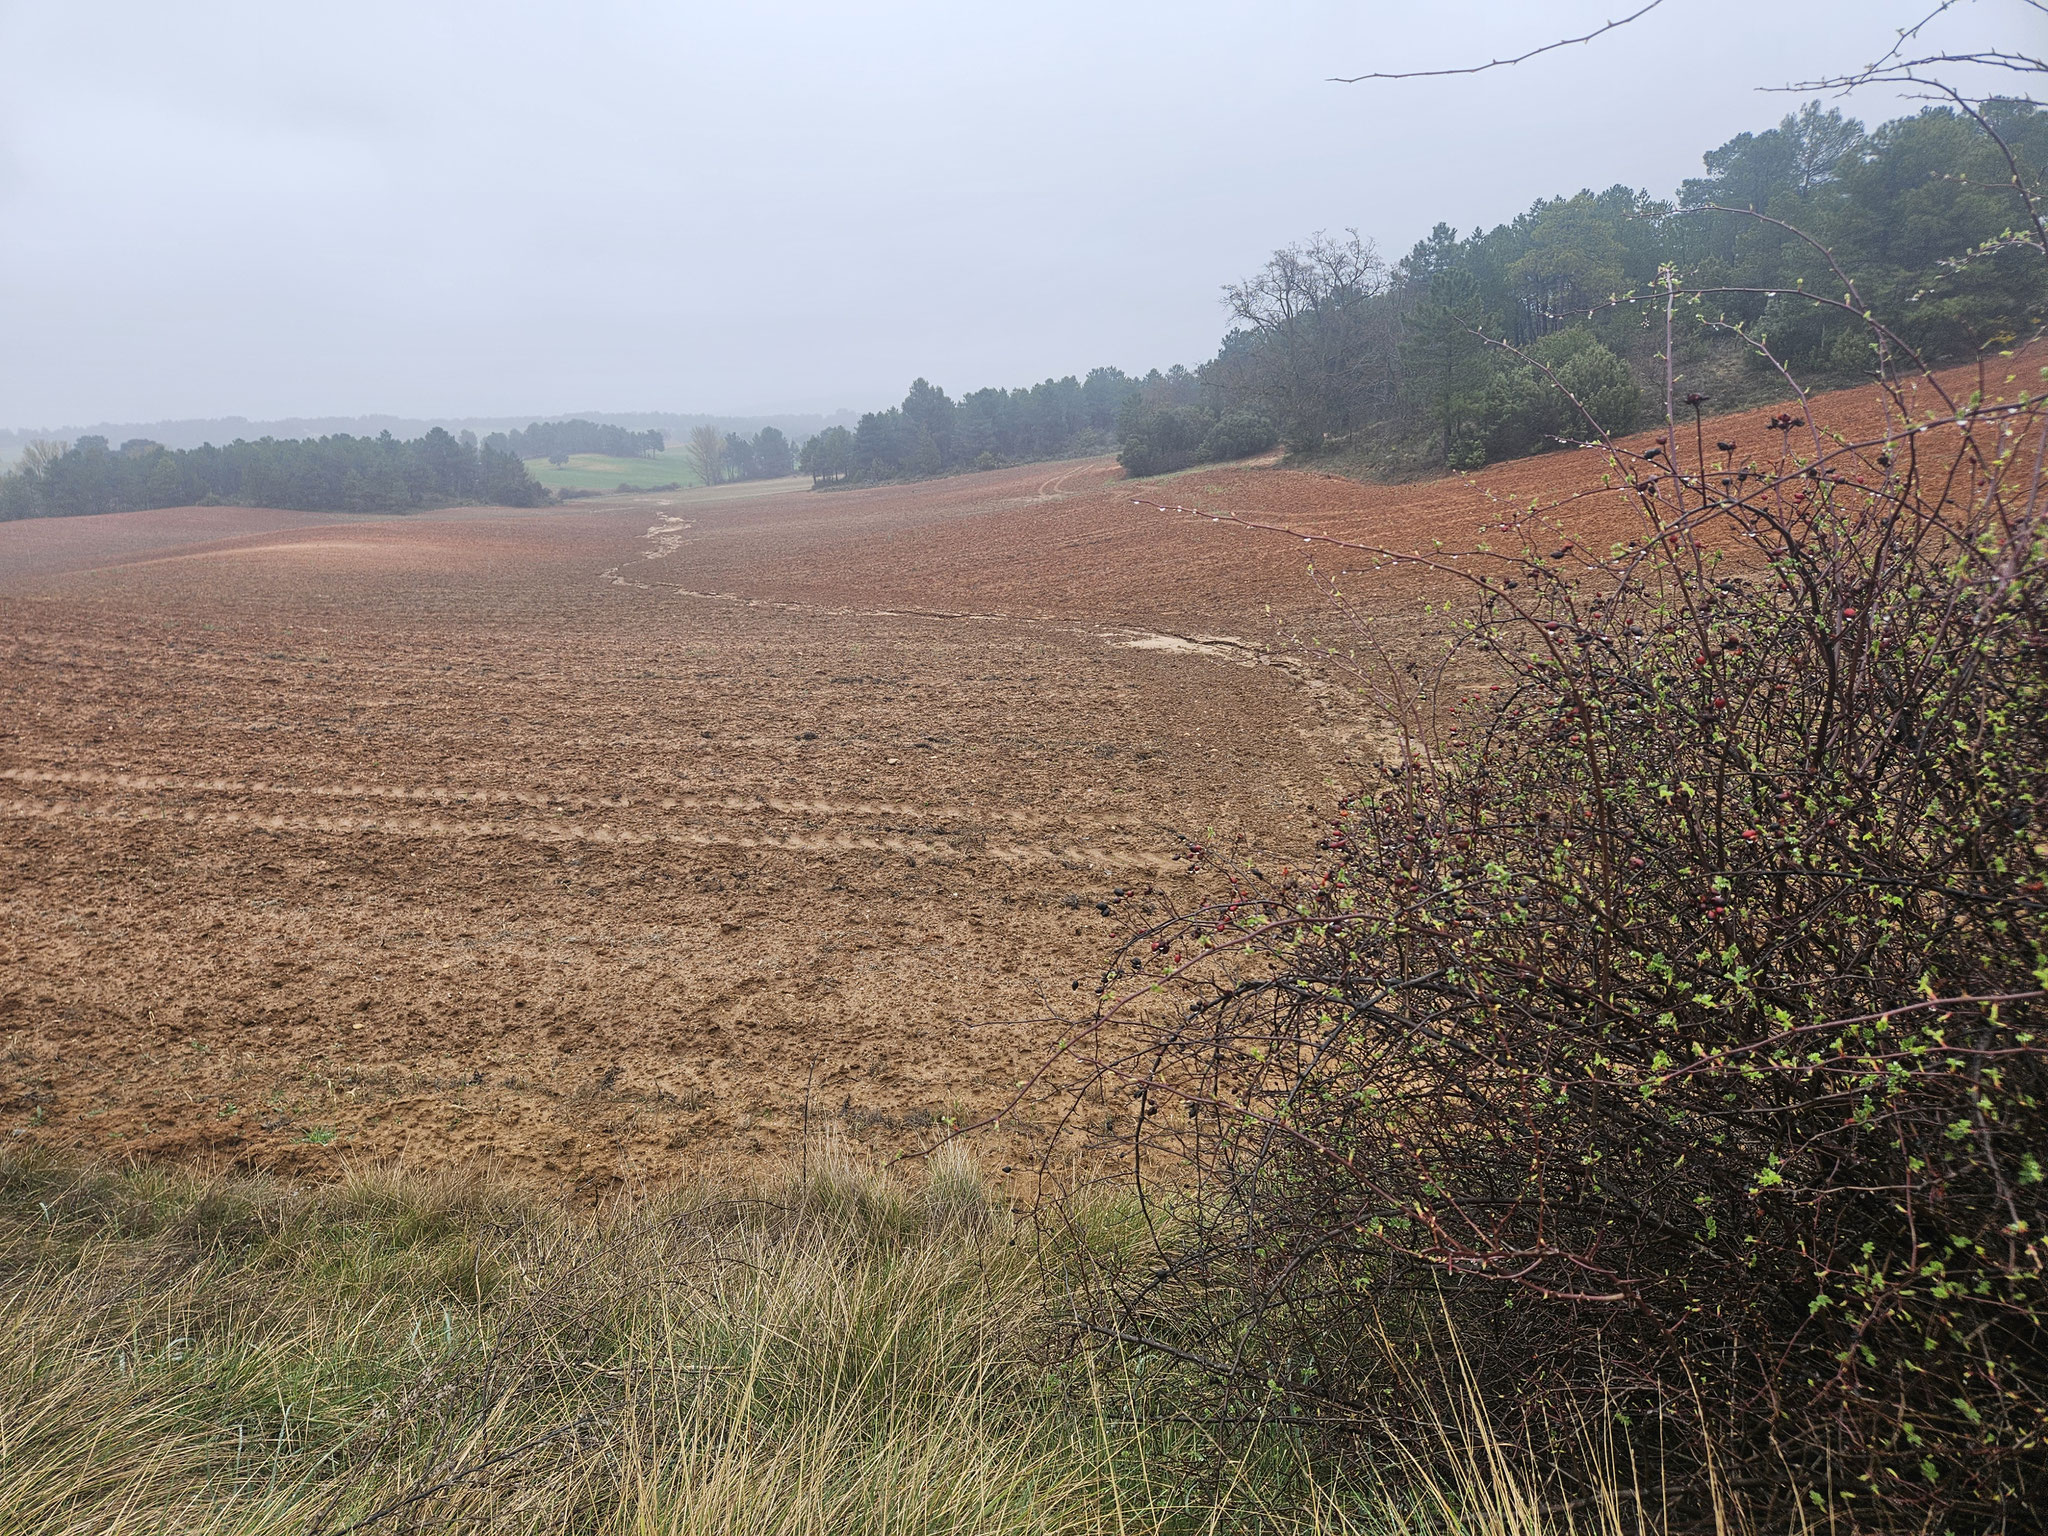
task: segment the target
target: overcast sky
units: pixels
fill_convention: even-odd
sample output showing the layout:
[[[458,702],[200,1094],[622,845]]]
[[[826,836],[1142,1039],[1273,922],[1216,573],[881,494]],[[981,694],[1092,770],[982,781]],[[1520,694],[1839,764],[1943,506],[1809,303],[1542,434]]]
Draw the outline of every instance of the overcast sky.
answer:
[[[1507,219],[1537,197],[1622,182],[1666,192],[1732,133],[1769,126],[1796,102],[1755,88],[1864,63],[1931,0],[1677,0],[1594,43],[1479,77],[1338,86],[1327,75],[1464,65],[1592,28],[1641,0],[1011,0],[1011,4],[450,0],[0,0],[0,427],[220,415],[548,413],[576,409],[746,412],[880,406],[921,373],[955,392],[1115,364],[1133,371],[1210,357],[1225,325],[1218,290],[1287,240],[1354,225],[1396,257],[1440,218],[1466,229]],[[1983,0],[1941,35],[1951,39],[2040,29],[2014,0]],[[1869,95],[1852,108],[1871,123],[1902,110],[1897,99]]]

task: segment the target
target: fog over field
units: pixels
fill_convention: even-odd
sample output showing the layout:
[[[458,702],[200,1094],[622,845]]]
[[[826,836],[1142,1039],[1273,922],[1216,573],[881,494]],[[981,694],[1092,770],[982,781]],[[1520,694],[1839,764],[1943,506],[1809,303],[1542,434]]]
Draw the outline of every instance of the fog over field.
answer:
[[[759,6],[485,3],[159,6],[123,0],[31,5],[0,5],[0,44],[13,67],[0,107],[0,427],[43,428],[192,417],[526,416],[596,409],[766,415],[878,407],[918,374],[957,389],[1026,382],[1110,362],[1136,371],[1211,356],[1223,321],[1217,292],[1286,240],[1355,225],[1396,255],[1441,218],[1465,228],[1510,217],[1535,197],[1624,182],[1663,191],[1697,169],[1700,148],[1772,122],[1795,102],[1755,88],[1845,67],[1922,13],[1922,0],[1671,2],[1597,42],[1484,76],[1342,85],[1330,75],[1463,65],[1596,28],[1611,12],[1591,0],[1240,4],[836,7],[794,0]],[[1871,122],[1904,109],[1899,98],[1869,91],[1854,106]],[[1964,42],[1980,19],[1966,10],[1945,35]]]

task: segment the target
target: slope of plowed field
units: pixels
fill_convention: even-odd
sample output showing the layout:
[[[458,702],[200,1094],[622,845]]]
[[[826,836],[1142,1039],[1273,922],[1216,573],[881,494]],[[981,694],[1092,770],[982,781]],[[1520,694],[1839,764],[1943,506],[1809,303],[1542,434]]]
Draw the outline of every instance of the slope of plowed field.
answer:
[[[731,488],[519,512],[477,508],[391,520],[191,508],[0,527],[0,1123],[9,1136],[122,1156],[180,1156],[320,1172],[347,1158],[489,1159],[539,1185],[593,1191],[742,1162],[826,1124],[875,1148],[902,1148],[1005,1103],[1098,973],[1115,927],[1096,905],[1117,889],[1138,893],[1126,915],[1191,893],[1174,834],[1185,830],[1278,861],[1305,853],[1311,806],[1327,806],[1389,743],[1308,660],[1271,654],[1281,635],[1335,626],[1295,542],[1186,514],[1229,510],[1398,547],[1465,542],[1499,507],[1599,483],[1597,457],[1560,454],[1457,481],[1392,489],[1273,469],[1215,469],[1127,484],[1109,462],[1036,466],[911,486],[825,493]],[[1412,569],[1371,589],[1372,611],[1420,657],[1442,643]],[[1003,1123],[991,1149],[1021,1159],[1044,1146],[1044,1107]],[[1590,530],[1625,511],[1593,501],[1568,510]],[[1831,417],[1856,427],[1869,402],[1835,399]]]

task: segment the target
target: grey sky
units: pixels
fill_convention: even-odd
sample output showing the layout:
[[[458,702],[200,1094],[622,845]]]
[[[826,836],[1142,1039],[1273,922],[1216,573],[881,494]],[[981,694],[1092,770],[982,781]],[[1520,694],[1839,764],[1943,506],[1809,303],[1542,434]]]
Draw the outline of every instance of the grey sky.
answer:
[[[1632,0],[1383,0],[820,4],[348,0],[348,4],[153,0],[0,0],[0,426],[225,414],[488,414],[581,408],[758,411],[881,405],[921,373],[955,391],[1117,364],[1133,370],[1211,356],[1225,324],[1217,291],[1286,240],[1352,224],[1398,256],[1436,220],[1492,225],[1540,196],[1624,182],[1666,192],[1733,132],[1767,126],[1795,103],[1754,88],[1865,62],[1930,0],[1679,0],[1595,44],[1482,76],[1341,87],[1328,74],[1465,64],[1594,26]],[[1943,34],[1957,39],[2025,25],[2021,6],[1986,0]],[[1898,113],[1898,100],[1869,95],[1851,105],[1868,122]]]

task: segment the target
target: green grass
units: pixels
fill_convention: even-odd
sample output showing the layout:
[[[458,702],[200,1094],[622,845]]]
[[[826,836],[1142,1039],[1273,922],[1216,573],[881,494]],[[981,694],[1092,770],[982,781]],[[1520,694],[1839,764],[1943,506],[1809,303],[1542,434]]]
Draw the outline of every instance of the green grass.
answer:
[[[1037,1238],[969,1157],[943,1150],[918,1186],[857,1166],[827,1147],[740,1197],[697,1188],[596,1214],[547,1203],[481,1177],[362,1170],[326,1188],[154,1169],[89,1169],[26,1152],[0,1152],[0,1531],[331,1535],[366,1521],[377,1531],[664,1533],[987,1533],[991,1536],[1372,1532],[1395,1536],[1532,1536],[1547,1531],[1623,1536],[1618,1517],[1547,1523],[1482,1439],[1448,1489],[1404,1446],[1398,1491],[1374,1482],[1340,1498],[1286,1437],[1231,1451],[1159,1398],[1156,1358],[1063,1348],[1066,1284],[1096,1260],[1136,1257],[1145,1227],[1129,1200],[1069,1201],[1052,1238]]]
[[[609,492],[624,484],[646,487],[676,483],[688,488],[702,483],[682,450],[673,449],[656,456],[628,457],[591,454],[572,455],[565,466],[557,467],[544,458],[524,460],[527,469],[540,484],[551,490],[571,489]]]

